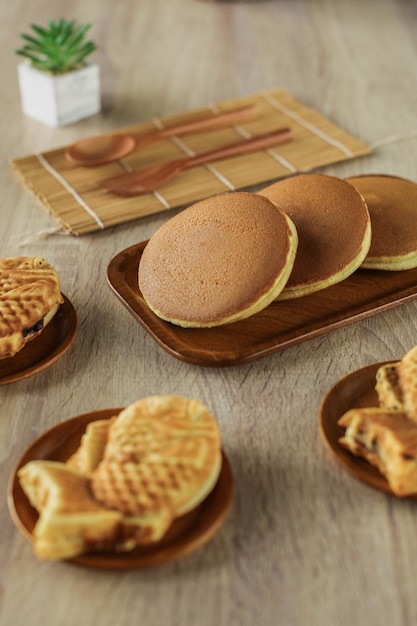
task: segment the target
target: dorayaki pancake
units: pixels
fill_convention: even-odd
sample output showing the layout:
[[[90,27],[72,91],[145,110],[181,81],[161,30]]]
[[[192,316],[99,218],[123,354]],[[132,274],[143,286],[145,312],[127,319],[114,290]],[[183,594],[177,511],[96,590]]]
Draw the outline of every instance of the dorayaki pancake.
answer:
[[[297,247],[297,233],[290,219],[269,200],[258,195],[244,192],[233,192],[212,197],[197,203],[168,220],[151,238],[145,248],[140,261],[138,277],[139,287],[146,302],[152,311],[162,319],[184,327],[212,327],[242,319],[254,314],[272,302],[285,286],[293,266]]]
[[[399,383],[402,393],[404,410],[409,418],[417,422],[417,346],[416,346],[405,354],[398,365],[398,375]]]
[[[305,174],[281,180],[261,190],[259,194],[270,199],[286,212],[294,223],[299,237],[298,248],[293,270],[287,284],[278,299],[294,298],[306,295],[342,281],[355,271],[362,263],[369,249],[371,238],[371,229],[369,213],[364,200],[352,185],[336,177],[318,174]]]
[[[386,270],[403,270],[417,267],[417,184],[413,182],[398,177],[381,175],[365,175],[346,179],[350,184],[354,185],[365,199],[370,213],[372,229],[372,238],[369,251],[363,263],[363,268]]]
[[[35,540],[34,547],[36,555],[44,559],[64,559],[71,558],[88,551],[115,548],[121,530],[122,516],[121,512],[107,510],[92,498],[88,478],[75,471],[63,463],[44,460],[36,460],[28,463],[18,471],[18,476],[22,487],[32,505],[40,514],[33,532]]]
[[[400,385],[398,368],[399,362],[395,362],[380,366],[377,371],[376,376],[376,381],[375,390],[376,390],[380,407],[391,410],[395,410],[404,411],[403,397],[403,393]]]
[[[23,348],[28,341],[39,335],[55,314],[63,300],[60,290],[60,281],[56,271],[44,258],[20,257],[0,259],[0,358],[12,357]]]
[[[355,455],[365,458],[369,463],[376,467],[387,480],[393,493],[399,496],[404,496],[417,493],[417,424],[408,418],[405,414],[398,411],[390,412],[382,408],[362,408],[360,409],[351,409],[339,419],[338,424],[346,429],[344,436],[339,440],[340,444]]]
[[[94,497],[104,506],[121,512],[127,521],[137,525],[138,530],[136,541],[141,545],[157,541],[165,534],[174,519],[193,509],[206,498],[217,482],[222,462],[219,430],[215,420],[204,405],[198,401],[174,396],[153,396],[141,400],[129,406],[121,412],[111,425],[103,459],[91,475],[91,484]]]

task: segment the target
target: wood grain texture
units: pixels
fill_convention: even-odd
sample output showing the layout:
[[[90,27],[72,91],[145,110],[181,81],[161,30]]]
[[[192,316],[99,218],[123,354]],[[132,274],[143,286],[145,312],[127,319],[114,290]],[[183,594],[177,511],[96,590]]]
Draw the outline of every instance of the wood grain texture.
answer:
[[[417,304],[410,302],[253,362],[228,368],[203,368],[179,361],[161,349],[113,295],[106,280],[107,265],[118,252],[149,238],[168,216],[162,213],[77,238],[56,234],[39,238],[57,227],[53,219],[41,209],[8,166],[12,158],[69,144],[78,139],[247,95],[279,86],[375,148],[370,155],[322,168],[325,173],[343,177],[367,173],[388,173],[416,181],[417,144],[416,131],[417,3],[408,0],[321,0],[216,2],[201,0],[122,0],[73,0],[70,5],[62,0],[16,1],[0,4],[3,32],[0,44],[2,53],[1,184],[1,256],[43,255],[59,269],[63,290],[77,311],[78,327],[74,343],[57,362],[34,376],[1,387],[0,447],[2,502],[0,625],[117,626],[195,626],[352,626],[408,626],[417,622],[416,502],[396,500],[351,478],[330,456],[319,438],[318,413],[323,396],[340,378],[363,366],[399,358],[417,342]],[[6,504],[7,481],[18,458],[35,437],[64,420],[83,413],[126,404],[146,395],[172,392],[201,399],[219,419],[224,448],[234,473],[235,493],[231,514],[221,531],[205,547],[182,560],[144,572],[98,572],[62,563],[39,562],[13,525]],[[100,45],[95,57],[102,67],[103,113],[63,129],[50,129],[21,114],[14,52],[29,24],[63,16],[93,23],[91,34]]]

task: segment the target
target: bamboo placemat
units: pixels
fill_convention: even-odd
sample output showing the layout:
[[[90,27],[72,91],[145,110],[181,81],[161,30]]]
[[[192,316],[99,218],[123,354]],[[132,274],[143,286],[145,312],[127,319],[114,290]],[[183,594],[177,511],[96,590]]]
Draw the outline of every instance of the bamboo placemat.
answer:
[[[57,149],[12,160],[11,165],[26,186],[53,216],[64,231],[76,235],[88,233],[169,209],[184,206],[215,194],[246,188],[294,174],[370,153],[370,147],[361,140],[349,134],[314,110],[302,104],[284,90],[271,90],[217,104],[213,106],[140,124],[117,132],[147,132],[156,126],[161,127],[196,118],[204,113],[242,106],[252,103],[256,106],[258,114],[253,120],[237,125],[161,140],[113,163],[93,168],[86,168],[69,164],[65,158],[66,146]],[[160,162],[180,158],[186,154],[198,153],[236,142],[240,138],[272,131],[288,125],[293,131],[294,140],[287,144],[263,151],[219,161],[182,172],[156,192],[133,198],[121,198],[99,188],[96,183],[105,178]]]

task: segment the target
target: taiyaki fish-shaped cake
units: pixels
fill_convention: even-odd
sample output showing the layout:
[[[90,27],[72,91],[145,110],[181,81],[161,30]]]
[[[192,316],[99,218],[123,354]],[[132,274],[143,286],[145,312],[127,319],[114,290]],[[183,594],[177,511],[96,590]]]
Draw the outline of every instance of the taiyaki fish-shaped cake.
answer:
[[[122,514],[116,511],[107,510],[92,498],[88,478],[63,463],[44,460],[36,460],[28,463],[19,470],[19,480],[33,507],[39,511],[39,517],[34,529],[34,548],[37,555],[44,559],[64,559],[73,557],[89,550],[102,550],[114,546],[120,533]]]
[[[401,360],[382,365],[376,370],[375,389],[378,399],[379,407],[353,408],[347,411],[338,421],[338,425],[346,429],[344,435],[339,439],[339,443],[353,454],[364,458],[379,470],[388,482],[393,493],[399,497],[417,493],[417,345],[404,355]]]
[[[163,538],[176,518],[196,508],[209,494],[217,483],[222,463],[221,443],[218,425],[206,407],[198,401],[170,395],[148,397],[134,403],[110,419],[90,422],[81,439],[79,447],[66,462],[39,460],[30,461],[19,470],[18,477],[23,490],[31,503],[38,510],[39,518],[34,529],[35,553],[43,559],[68,559],[87,552],[102,550],[119,552],[154,543]]]
[[[56,270],[42,257],[15,257],[0,259],[0,358],[12,357],[25,346],[28,341],[38,336],[54,316],[63,300],[60,289],[60,281]]]
[[[376,388],[380,406],[384,407],[391,410],[400,410],[405,412],[409,418],[417,422],[417,346],[405,354],[400,361],[384,365],[379,368],[376,375]]]
[[[405,353],[398,366],[399,383],[402,391],[404,410],[409,418],[416,422],[417,422],[417,346]]]
[[[186,513],[203,501],[216,484],[221,468],[220,433],[216,422],[205,406],[198,401],[176,396],[153,396],[141,400],[124,409],[110,427],[103,460],[93,472],[91,478],[92,491],[96,499],[106,507],[120,511],[127,520],[138,527],[136,538],[137,544],[148,544],[159,540],[164,535],[175,518]]]
[[[359,408],[350,410],[341,417],[338,424],[346,429],[344,436],[339,441],[341,445],[357,456],[361,456],[378,469],[386,478],[393,493],[399,496],[406,496],[417,492],[417,424],[408,418],[403,412],[395,411],[388,411],[383,408]]]
[[[98,465],[104,456],[104,452],[107,442],[110,426],[116,417],[112,417],[114,418],[98,420],[91,422],[87,425],[85,432],[82,437],[80,445],[76,452],[67,460],[67,465],[86,476],[90,476],[93,471]]]
[[[396,410],[403,411],[403,394],[399,383],[398,370],[399,362],[392,362],[380,366],[377,371],[376,376],[376,382],[375,389],[377,393],[380,407],[383,407],[390,410]]]

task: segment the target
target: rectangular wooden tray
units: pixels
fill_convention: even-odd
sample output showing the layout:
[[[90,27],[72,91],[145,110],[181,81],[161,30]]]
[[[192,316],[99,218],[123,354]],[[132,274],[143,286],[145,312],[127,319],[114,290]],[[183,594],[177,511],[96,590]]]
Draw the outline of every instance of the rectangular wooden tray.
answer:
[[[370,153],[371,149],[362,140],[352,136],[313,109],[304,105],[283,90],[272,90],[221,103],[208,107],[137,125],[116,132],[146,132],[158,127],[191,120],[210,112],[254,104],[258,113],[254,119],[238,125],[198,132],[178,138],[163,139],[113,163],[93,168],[75,166],[65,159],[66,146],[45,152],[11,160],[11,165],[26,187],[33,193],[44,208],[49,211],[64,231],[76,235],[88,233],[149,215],[184,206],[213,195],[229,191],[245,189],[293,174],[310,171],[316,168]],[[201,166],[182,172],[156,192],[133,198],[121,198],[99,188],[97,183],[105,178],[158,163],[182,157],[188,152],[199,153],[238,141],[244,137],[268,132],[288,126],[293,130],[294,140],[281,146],[247,155],[222,160],[206,166]]]
[[[108,267],[107,274],[109,284],[115,294],[139,323],[163,349],[180,360],[202,366],[222,367],[250,362],[354,322],[371,316],[417,298],[417,269],[389,272],[360,269],[339,284],[301,298],[273,303],[257,314],[247,319],[229,325],[206,329],[182,328],[161,320],[147,306],[138,288],[138,267],[143,250],[147,242],[141,242],[122,251],[112,259]]]

